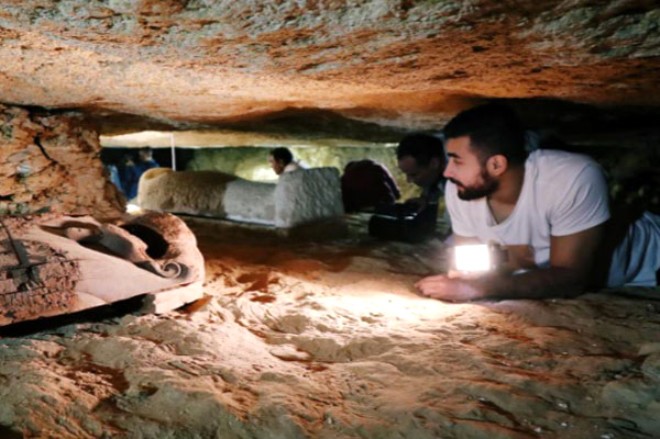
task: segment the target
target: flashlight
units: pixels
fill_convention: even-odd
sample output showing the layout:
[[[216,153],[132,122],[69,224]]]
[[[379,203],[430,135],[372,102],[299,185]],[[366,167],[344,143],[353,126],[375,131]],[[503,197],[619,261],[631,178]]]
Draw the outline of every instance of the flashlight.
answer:
[[[454,258],[453,269],[461,273],[470,274],[475,274],[484,273],[498,268],[499,265],[507,259],[507,255],[506,250],[497,245],[479,244],[473,244],[469,245],[460,245],[454,247]]]

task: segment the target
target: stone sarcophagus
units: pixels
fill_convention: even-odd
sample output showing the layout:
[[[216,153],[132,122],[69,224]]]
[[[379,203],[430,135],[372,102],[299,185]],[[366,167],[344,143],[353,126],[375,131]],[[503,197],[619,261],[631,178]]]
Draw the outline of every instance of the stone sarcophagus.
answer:
[[[141,208],[157,211],[197,215],[284,228],[289,228],[321,221],[340,218],[344,214],[339,173],[336,168],[326,167],[324,168],[302,169],[282,174],[276,183],[248,181],[232,175],[213,171],[174,171],[163,168],[155,168],[144,173],[139,181],[138,202]]]
[[[204,260],[198,249],[195,236],[181,220],[170,214],[152,212],[132,218],[120,224],[103,224],[88,216],[76,217],[49,214],[21,217],[6,217],[1,219],[0,236],[0,325],[78,311],[119,301],[141,295],[147,295],[145,309],[150,312],[164,312],[201,298],[204,278]]]

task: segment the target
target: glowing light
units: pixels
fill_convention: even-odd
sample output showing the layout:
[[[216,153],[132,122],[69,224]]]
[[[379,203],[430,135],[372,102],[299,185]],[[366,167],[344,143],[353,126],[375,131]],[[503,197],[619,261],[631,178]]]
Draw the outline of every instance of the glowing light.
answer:
[[[130,214],[135,214],[140,213],[142,209],[141,208],[139,205],[129,203],[129,204],[126,205],[126,212]]]
[[[485,244],[479,244],[475,245],[467,245],[457,246],[454,248],[455,264],[455,270],[463,272],[482,272],[490,270],[493,265],[489,246]]]

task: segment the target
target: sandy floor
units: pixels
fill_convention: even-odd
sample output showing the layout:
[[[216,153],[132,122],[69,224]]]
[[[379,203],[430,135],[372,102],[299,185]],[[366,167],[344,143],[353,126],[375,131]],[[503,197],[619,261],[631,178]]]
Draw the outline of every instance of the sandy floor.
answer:
[[[632,297],[626,292],[587,295],[575,300],[519,301],[457,305],[417,297],[411,285],[441,259],[436,257],[437,242],[417,246],[377,242],[355,233],[344,239],[318,241],[288,240],[264,233],[198,223],[192,224],[207,260],[207,302],[161,316],[130,313],[72,322],[30,333],[2,330],[0,341],[0,438],[115,438],[489,438],[660,438],[660,289],[645,292],[657,298]]]

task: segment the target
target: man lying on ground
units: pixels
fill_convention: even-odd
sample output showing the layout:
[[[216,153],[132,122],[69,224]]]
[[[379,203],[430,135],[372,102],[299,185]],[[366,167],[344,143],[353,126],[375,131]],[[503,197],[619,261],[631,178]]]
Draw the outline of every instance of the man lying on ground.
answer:
[[[576,295],[593,286],[656,286],[660,264],[660,216],[646,212],[628,227],[617,242],[612,242],[613,234],[607,232],[610,217],[607,185],[600,166],[587,156],[558,150],[538,150],[528,154],[525,149],[524,130],[512,109],[499,104],[488,104],[462,112],[448,123],[444,131],[448,161],[444,174],[448,181],[444,192],[456,245],[471,243],[495,243],[505,248],[508,254],[507,271],[498,270],[477,276],[455,273],[426,277],[415,284],[422,294],[436,299],[459,302],[487,298],[535,298]]]

